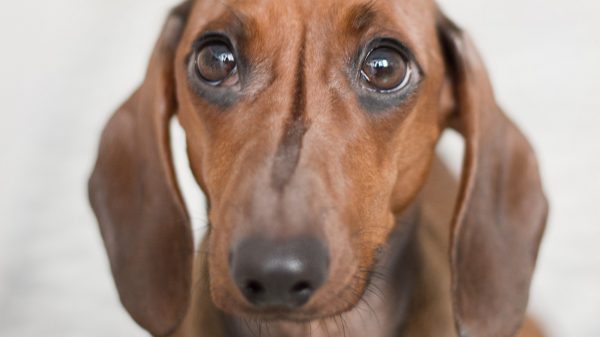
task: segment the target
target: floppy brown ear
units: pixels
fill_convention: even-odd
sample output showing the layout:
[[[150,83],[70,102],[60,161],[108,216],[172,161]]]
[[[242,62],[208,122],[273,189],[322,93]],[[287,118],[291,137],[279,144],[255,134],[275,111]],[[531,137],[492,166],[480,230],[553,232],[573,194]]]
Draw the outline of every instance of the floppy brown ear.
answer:
[[[453,309],[457,328],[461,337],[508,337],[516,334],[521,324],[527,306],[530,284],[547,215],[547,204],[541,185],[537,162],[533,150],[523,135],[497,105],[486,70],[471,40],[445,16],[439,15],[438,28],[447,63],[449,77],[453,84],[457,107],[456,116],[457,128],[465,137],[465,156],[458,200],[452,225],[451,252],[452,286]]]
[[[187,311],[190,290],[193,243],[188,216],[176,184],[170,151],[168,129],[169,121],[176,109],[174,74],[174,54],[190,8],[190,3],[186,2],[171,13],[165,25],[152,55],[144,82],[138,89],[111,118],[103,133],[97,162],[89,183],[89,193],[92,206],[98,220],[121,301],[133,318],[143,327],[155,336],[167,336],[177,327]]]

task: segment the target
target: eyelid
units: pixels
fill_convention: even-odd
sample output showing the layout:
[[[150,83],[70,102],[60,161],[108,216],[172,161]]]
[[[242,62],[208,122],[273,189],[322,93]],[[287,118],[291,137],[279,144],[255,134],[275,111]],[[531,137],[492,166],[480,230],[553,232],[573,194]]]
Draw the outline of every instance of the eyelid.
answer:
[[[396,39],[389,37],[379,37],[371,40],[365,47],[365,49],[367,52],[365,56],[371,53],[375,49],[383,47],[386,47],[394,49],[406,57],[409,61],[415,61],[414,56],[410,49],[407,45],[400,41]]]
[[[371,51],[379,47],[389,47],[395,49],[404,55],[406,59],[413,67],[413,71],[418,74],[420,79],[424,78],[426,75],[411,48],[405,43],[395,38],[388,36],[384,36],[382,37],[377,37],[372,39],[365,45],[363,53],[363,59],[368,56]]]
[[[210,43],[216,42],[220,42],[226,44],[232,51],[236,57],[235,52],[236,48],[232,41],[224,32],[216,31],[210,31],[201,34],[192,44],[192,51],[195,55],[202,47]]]

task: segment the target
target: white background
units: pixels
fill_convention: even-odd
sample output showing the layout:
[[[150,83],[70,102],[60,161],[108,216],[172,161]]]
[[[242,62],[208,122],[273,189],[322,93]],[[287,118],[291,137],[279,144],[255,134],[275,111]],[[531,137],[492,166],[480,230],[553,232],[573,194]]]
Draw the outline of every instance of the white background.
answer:
[[[97,0],[4,1],[0,5],[0,337],[146,336],[126,315],[118,302],[96,226],[87,203],[85,182],[93,162],[100,130],[112,110],[131,92],[142,77],[150,51],[168,8],[175,3],[169,0]],[[536,146],[552,206],[552,212],[533,288],[531,308],[554,336],[600,337],[600,221],[597,214],[600,207],[600,40],[600,3],[596,0],[445,0],[441,3],[450,16],[471,32],[488,63],[500,102],[519,123]]]

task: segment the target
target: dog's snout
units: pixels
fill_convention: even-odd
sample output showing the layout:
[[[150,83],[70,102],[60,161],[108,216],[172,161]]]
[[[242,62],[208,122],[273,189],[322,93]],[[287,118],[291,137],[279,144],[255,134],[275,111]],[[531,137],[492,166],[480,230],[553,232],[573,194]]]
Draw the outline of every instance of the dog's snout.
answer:
[[[300,307],[306,303],[320,286],[325,282],[328,275],[329,255],[325,246],[318,239],[304,237],[283,241],[276,241],[258,237],[252,237],[242,241],[231,254],[231,271],[234,281],[248,301],[257,308],[262,310],[273,309],[292,309]]]

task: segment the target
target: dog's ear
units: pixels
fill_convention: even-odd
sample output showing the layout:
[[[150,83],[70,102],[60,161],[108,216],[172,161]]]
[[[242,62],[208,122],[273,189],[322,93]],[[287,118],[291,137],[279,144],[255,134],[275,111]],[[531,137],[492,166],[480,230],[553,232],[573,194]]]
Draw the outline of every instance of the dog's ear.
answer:
[[[166,336],[176,329],[187,311],[190,291],[193,242],[188,215],[176,184],[171,156],[168,128],[170,119],[177,109],[174,78],[174,56],[176,47],[182,34],[191,4],[187,1],[171,12],[153,52],[144,82],[112,117],[103,132],[97,162],[89,184],[89,193],[92,207],[97,217],[121,301],[133,318],[143,327],[155,336]]]
[[[438,30],[446,61],[448,77],[453,86],[455,101],[455,126],[465,137],[465,155],[459,194],[452,225],[451,244],[452,293],[454,316],[459,335],[463,337],[512,337],[519,329],[527,306],[530,283],[547,217],[547,204],[542,188],[536,160],[533,150],[523,135],[497,105],[486,70],[471,40],[445,16],[440,14],[438,22]]]

